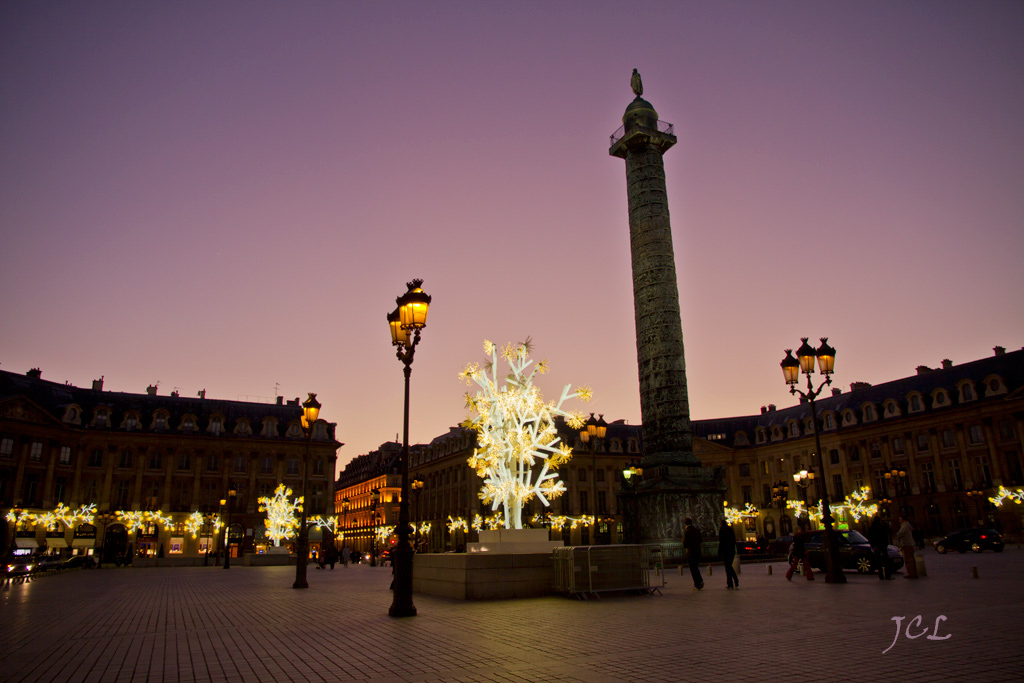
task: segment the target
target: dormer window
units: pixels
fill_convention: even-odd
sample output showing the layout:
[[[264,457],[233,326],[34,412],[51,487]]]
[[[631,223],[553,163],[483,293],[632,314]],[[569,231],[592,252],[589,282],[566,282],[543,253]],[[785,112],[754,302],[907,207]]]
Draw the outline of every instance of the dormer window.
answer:
[[[208,428],[208,432],[215,436],[220,436],[223,432],[223,418],[218,415],[211,418]]]
[[[182,422],[180,427],[181,431],[189,433],[194,432],[196,428],[196,418],[192,415],[187,415],[183,417]]]
[[[835,422],[833,414],[831,412],[824,414],[824,429],[830,430],[835,428]]]
[[[245,435],[252,435],[252,429],[249,420],[246,418],[239,418],[236,422],[234,430],[234,434]]]
[[[887,418],[894,417],[898,417],[900,414],[899,408],[895,400],[888,400],[885,405],[885,415]]]
[[[762,427],[757,427],[755,435],[756,443],[760,444],[765,442],[767,437],[765,429]]]
[[[138,416],[134,413],[128,413],[125,419],[125,428],[128,432],[137,429],[138,429],[139,423]]]
[[[915,393],[915,394],[910,395],[909,400],[910,412],[912,413],[919,412],[923,410],[923,403],[920,395]]]
[[[263,422],[261,435],[265,437],[271,437],[276,438],[278,435],[278,431],[277,420],[274,418],[266,418]]]
[[[73,404],[66,407],[62,421],[71,424],[81,424],[81,410],[78,405]]]
[[[772,427],[772,441],[781,440],[783,437],[783,433],[780,427]]]
[[[104,428],[108,426],[109,422],[109,410],[106,408],[99,408],[95,411],[93,423],[96,428]]]
[[[156,431],[162,431],[167,429],[168,423],[168,413],[165,411],[157,411],[154,415],[154,417],[152,429]]]
[[[800,431],[798,423],[795,421],[791,421],[788,426],[788,431],[789,437],[800,437]]]
[[[877,419],[875,409],[873,405],[869,404],[863,407],[863,413],[864,421],[867,422],[873,421]]]
[[[985,394],[986,397],[1005,393],[1008,392],[1006,386],[1001,377],[997,375],[990,375],[984,380]]]
[[[959,389],[960,396],[959,397],[960,402],[968,402],[976,400],[977,397],[972,384],[968,380],[960,384]]]
[[[856,425],[856,419],[855,415],[852,410],[846,410],[843,414],[843,426],[849,426]]]
[[[290,438],[298,438],[304,436],[303,430],[299,422],[293,420],[290,424],[286,433],[286,436]]]

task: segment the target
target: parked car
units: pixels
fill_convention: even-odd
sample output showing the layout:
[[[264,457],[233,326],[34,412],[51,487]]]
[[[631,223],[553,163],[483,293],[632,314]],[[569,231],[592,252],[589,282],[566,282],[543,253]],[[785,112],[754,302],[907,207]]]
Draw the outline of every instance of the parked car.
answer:
[[[772,555],[788,557],[793,540],[793,535],[785,535],[776,538],[770,545]]]
[[[85,555],[76,555],[67,559],[62,562],[62,567],[66,569],[75,568],[79,568],[90,569],[96,567],[96,562],[93,557]]]
[[[1001,553],[1005,545],[1002,536],[995,529],[987,529],[975,528],[955,531],[934,543],[935,549],[941,554],[954,550],[963,554],[968,550],[978,553],[988,549]]]
[[[736,544],[736,550],[738,555],[766,555],[770,553],[770,548],[768,540],[760,537],[755,540],[743,540],[737,539]]]
[[[55,556],[46,556],[39,558],[36,570],[40,572],[50,570],[62,568],[63,564],[62,558]]]
[[[836,532],[836,536],[839,542],[839,553],[842,570],[855,570],[859,573],[866,574],[877,571],[874,555],[868,539],[859,532],[854,530]],[[825,556],[822,531],[816,531],[811,533],[806,545],[810,564],[813,569],[825,570]],[[905,564],[900,549],[892,545],[888,545],[888,554],[893,571],[899,570]]]

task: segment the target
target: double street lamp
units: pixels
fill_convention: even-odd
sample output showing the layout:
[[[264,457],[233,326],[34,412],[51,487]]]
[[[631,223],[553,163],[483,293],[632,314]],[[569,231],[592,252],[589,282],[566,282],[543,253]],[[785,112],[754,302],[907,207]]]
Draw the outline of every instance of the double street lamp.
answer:
[[[410,486],[413,492],[414,499],[413,526],[416,530],[416,545],[419,546],[420,540],[419,522],[420,518],[418,501],[422,490],[425,484],[424,480],[417,476],[410,481]]]
[[[317,421],[321,405],[317,400],[315,393],[308,393],[308,398],[302,405],[302,427],[306,435],[306,451],[302,469],[302,505],[300,515],[300,523],[297,544],[296,578],[293,584],[293,589],[303,589],[308,588],[307,576],[308,548],[308,539],[307,510],[309,506],[308,493],[308,475],[311,445],[315,425]]]
[[[793,357],[791,348],[786,350],[786,356],[781,363],[786,383],[790,386],[790,393],[794,395],[798,394],[809,402],[810,406],[819,473],[818,484],[822,505],[822,518],[824,526],[825,572],[825,581],[831,583],[846,583],[839,556],[838,544],[833,527],[833,522],[824,474],[825,470],[821,447],[815,400],[825,386],[831,384],[836,352],[827,342],[827,338],[820,338],[821,346],[816,350],[808,344],[808,338],[802,338],[802,345],[797,351],[797,358]],[[815,370],[816,360],[819,372],[826,377],[815,390],[811,377]],[[796,388],[801,373],[807,376],[807,392]]]
[[[898,513],[902,515],[903,512],[900,505],[902,490],[906,482],[907,474],[905,470],[898,467],[888,467],[887,463],[888,468],[884,473],[884,477],[887,481],[891,480],[893,483],[894,496]]]
[[[392,552],[395,574],[393,602],[388,615],[398,617],[415,616],[417,611],[412,598],[413,568],[413,549],[409,540],[409,434],[409,399],[411,368],[416,347],[420,340],[421,330],[425,327],[431,297],[422,290],[422,279],[415,279],[407,284],[407,292],[396,299],[397,308],[387,316],[392,338],[392,343],[396,348],[396,356],[403,363],[405,382],[402,461],[401,466],[401,490],[398,525],[398,543]]]
[[[230,569],[230,543],[231,523],[232,513],[234,505],[234,500],[237,494],[236,488],[231,487],[228,492],[228,498],[219,500],[222,507],[227,503],[228,515],[227,524],[225,525],[224,540],[224,551],[225,555],[223,569]]]

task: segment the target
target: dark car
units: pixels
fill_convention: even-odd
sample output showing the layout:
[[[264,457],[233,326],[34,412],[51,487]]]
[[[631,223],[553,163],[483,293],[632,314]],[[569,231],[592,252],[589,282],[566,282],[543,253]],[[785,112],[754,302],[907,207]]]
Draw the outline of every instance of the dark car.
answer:
[[[58,556],[44,556],[39,559],[36,571],[43,572],[51,570],[59,569],[63,567],[63,560]]]
[[[18,576],[31,574],[36,569],[36,559],[29,555],[6,558],[5,569],[7,576]]]
[[[85,555],[76,555],[67,559],[62,562],[62,567],[66,569],[75,568],[79,568],[90,569],[96,567],[96,562],[93,557]]]
[[[836,536],[839,542],[839,552],[841,567],[845,570],[855,570],[859,573],[864,574],[872,573],[878,570],[874,558],[874,554],[867,538],[856,530],[836,531]],[[823,531],[816,531],[811,533],[806,545],[809,561],[812,568],[825,570],[825,554],[823,544]],[[888,545],[888,553],[893,572],[903,567],[904,561],[900,550],[892,545]]]
[[[788,557],[793,541],[793,535],[785,535],[779,537],[770,543],[770,548],[773,555]]]
[[[770,554],[770,548],[767,539],[761,538],[754,540],[741,540],[737,539],[736,544],[736,552],[740,555],[765,555]]]
[[[968,550],[978,553],[988,549],[1001,553],[1005,545],[1001,534],[992,529],[976,528],[956,531],[934,543],[935,549],[941,554],[954,550],[963,554]]]

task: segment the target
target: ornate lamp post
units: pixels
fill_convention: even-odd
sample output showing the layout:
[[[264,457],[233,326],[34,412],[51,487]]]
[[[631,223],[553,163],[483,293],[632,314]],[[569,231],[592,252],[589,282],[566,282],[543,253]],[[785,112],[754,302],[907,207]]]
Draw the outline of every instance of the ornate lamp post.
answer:
[[[379,518],[377,512],[377,507],[380,500],[380,492],[378,488],[372,488],[370,495],[370,501],[372,506],[371,529],[371,555],[370,566],[376,566],[377,552],[377,528],[380,524]]]
[[[894,496],[896,503],[897,511],[902,514],[900,502],[903,487],[907,477],[907,472],[897,467],[889,467],[884,475],[886,480],[890,480],[893,482]]]
[[[979,526],[983,526],[985,523],[985,514],[984,505],[987,499],[985,490],[976,488],[966,492],[969,501],[972,499],[976,501],[976,505],[978,512],[978,520]]]
[[[410,481],[410,488],[412,489],[414,498],[414,511],[412,524],[416,529],[416,544],[419,545],[420,539],[420,535],[418,525],[420,518],[418,508],[418,501],[422,490],[425,484],[422,478],[417,476]]]
[[[592,412],[589,418],[579,433],[580,440],[584,443],[589,445],[591,457],[591,499],[590,504],[597,513],[596,466],[596,455],[600,446],[599,440],[603,441],[607,431],[607,424],[604,420],[602,415],[596,420]],[[590,511],[581,510],[582,514]]]
[[[835,535],[828,494],[824,475],[825,471],[816,412],[815,400],[825,386],[831,384],[831,376],[834,370],[835,350],[827,345],[827,338],[821,338],[821,346],[816,350],[809,345],[807,338],[802,338],[802,345],[797,351],[797,358],[793,357],[791,348],[786,350],[786,356],[781,365],[786,383],[790,386],[790,393],[804,397],[810,405],[818,469],[821,474],[818,483],[823,512],[825,561],[826,565],[825,580],[830,583],[847,583],[841,567],[838,544]],[[825,376],[824,380],[815,390],[811,377],[815,369],[815,359],[820,373]],[[796,388],[801,371],[807,377],[807,392]]]
[[[317,400],[315,393],[308,393],[308,398],[302,405],[303,410],[302,425],[307,437],[306,450],[302,471],[302,498],[303,502],[300,514],[300,523],[298,532],[297,547],[296,577],[293,585],[293,589],[303,589],[308,588],[307,575],[308,551],[308,538],[307,511],[309,506],[308,493],[308,472],[312,439],[315,425],[317,421],[321,405]]]
[[[231,522],[234,502],[237,492],[235,488],[231,487],[228,492],[228,496],[227,500],[221,498],[221,506],[227,504],[228,508],[228,519],[224,534],[224,550],[225,556],[223,569],[230,569],[230,540]]]
[[[347,513],[350,506],[350,502],[349,498],[345,497],[341,499],[341,510],[343,515],[342,522],[342,544],[343,546],[345,541],[344,537],[347,532]]]
[[[794,474],[793,478],[797,486],[801,489],[803,502],[807,504],[806,495],[806,490],[815,479],[815,474],[813,469],[809,470],[802,470]]]
[[[772,502],[779,508],[781,513],[785,511],[788,499],[789,487],[784,481],[780,480],[772,487]]]
[[[417,612],[412,597],[413,569],[413,550],[409,541],[409,443],[408,439],[410,378],[415,349],[420,340],[421,330],[425,327],[431,297],[421,289],[422,279],[415,279],[407,284],[407,292],[396,299],[397,309],[387,316],[397,357],[404,365],[405,388],[404,401],[403,446],[401,469],[401,490],[398,527],[398,543],[392,552],[395,571],[395,587],[393,601],[388,615],[398,617],[415,616]]]

